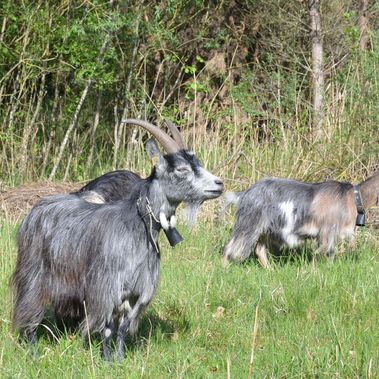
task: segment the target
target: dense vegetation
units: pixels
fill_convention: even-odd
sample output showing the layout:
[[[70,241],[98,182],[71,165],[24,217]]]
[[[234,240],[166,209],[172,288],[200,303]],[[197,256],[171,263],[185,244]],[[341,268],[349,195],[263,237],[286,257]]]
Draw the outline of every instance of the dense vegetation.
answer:
[[[19,1],[3,0],[0,5],[0,147],[0,179],[3,186],[42,178],[84,180],[113,167],[146,170],[141,143],[143,137],[120,124],[123,116],[140,117],[159,122],[166,116],[180,124],[187,140],[209,166],[220,172],[232,187],[247,183],[263,175],[295,176],[306,179],[323,179],[333,177],[342,179],[361,178],[372,169],[378,154],[378,39],[378,2],[371,1],[368,8],[369,42],[365,51],[359,50],[358,1],[321,1],[322,36],[324,49],[325,96],[322,140],[314,141],[311,124],[311,51],[307,2],[294,0],[265,1],[261,0],[197,1],[168,0],[160,2],[142,1]]]

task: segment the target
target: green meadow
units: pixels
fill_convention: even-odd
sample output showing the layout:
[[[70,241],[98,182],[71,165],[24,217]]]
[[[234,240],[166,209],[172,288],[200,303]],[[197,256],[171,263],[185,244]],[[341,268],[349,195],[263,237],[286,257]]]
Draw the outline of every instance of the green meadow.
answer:
[[[341,247],[333,263],[320,258],[312,258],[312,244],[295,254],[285,254],[279,258],[271,258],[271,268],[265,270],[253,259],[242,265],[232,264],[226,267],[222,264],[221,251],[233,225],[231,219],[221,226],[202,221],[190,232],[185,225],[179,226],[185,240],[174,249],[168,246],[162,234],[161,278],[158,293],[142,318],[136,341],[131,341],[125,360],[120,363],[105,362],[100,358],[101,341],[93,338],[90,345],[85,345],[76,331],[59,330],[46,324],[37,344],[38,354],[19,342],[11,329],[12,302],[8,281],[14,267],[16,254],[15,241],[16,226],[6,220],[2,223],[0,239],[1,263],[0,306],[0,378],[275,378],[374,378],[379,376],[378,360],[379,356],[379,255],[377,235],[365,228],[359,229],[356,248],[349,250]]]

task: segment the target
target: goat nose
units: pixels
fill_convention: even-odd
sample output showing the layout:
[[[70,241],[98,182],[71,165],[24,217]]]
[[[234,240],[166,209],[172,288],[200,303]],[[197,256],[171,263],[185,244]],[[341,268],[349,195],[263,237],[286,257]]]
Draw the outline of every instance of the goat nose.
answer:
[[[220,179],[216,179],[215,182],[215,184],[219,185],[223,185],[223,183]]]

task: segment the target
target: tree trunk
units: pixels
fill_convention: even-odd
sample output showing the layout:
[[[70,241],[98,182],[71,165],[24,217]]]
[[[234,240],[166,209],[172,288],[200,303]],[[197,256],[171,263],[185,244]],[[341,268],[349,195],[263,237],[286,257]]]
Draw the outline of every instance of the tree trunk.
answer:
[[[64,138],[60,147],[57,159],[49,176],[49,180],[53,179],[55,175],[61,160],[63,156],[64,151],[68,142],[69,137],[71,133],[77,124],[80,113],[85,100],[91,87],[93,83],[93,79],[89,79],[84,89],[79,102],[77,106],[70,124],[65,134]]]
[[[53,143],[55,139],[56,129],[59,119],[58,115],[59,101],[60,103],[59,94],[59,84],[61,80],[61,69],[63,60],[61,55],[60,57],[58,67],[56,74],[54,92],[54,96],[52,109],[51,114],[51,125],[48,138],[48,141],[43,150],[43,159],[41,171],[41,177],[44,177],[49,160],[50,155],[50,151],[52,148]]]
[[[358,20],[360,35],[359,46],[361,50],[365,50],[367,49],[368,41],[368,27],[367,16],[368,0],[359,0],[359,22]]]
[[[2,26],[0,34],[0,46],[1,44],[2,46],[5,33],[7,21],[7,17],[4,17],[3,20]],[[0,88],[0,107],[3,100],[3,94],[5,90],[4,76],[3,78],[3,82]]]
[[[30,41],[29,34],[30,36],[30,30],[27,28],[23,38],[23,46],[21,54],[19,59],[16,77],[14,81],[13,88],[13,92],[10,97],[10,109],[8,127],[9,130],[12,130],[14,124],[14,120],[16,112],[21,102],[20,100],[22,96],[26,91],[26,85],[28,73],[26,69],[26,65],[23,63],[26,52],[27,47]]]
[[[19,168],[19,172],[22,183],[25,180],[24,176],[26,168],[28,155],[28,149],[30,137],[36,124],[36,121],[38,117],[40,112],[43,99],[45,95],[45,86],[46,72],[43,72],[38,93],[36,106],[32,116],[31,120],[26,122],[23,130],[23,134],[21,144],[20,155]]]
[[[127,118],[129,106],[130,101],[129,101],[131,85],[133,71],[139,47],[140,40],[139,39],[139,32],[140,20],[138,19],[136,23],[135,32],[135,42],[133,50],[126,82],[124,100],[124,106],[120,122],[116,116],[115,119],[115,127],[114,134],[115,138],[114,151],[113,161],[112,165],[113,169],[116,169],[119,149],[120,147],[120,143],[122,138],[122,134],[124,126],[123,120]],[[127,151],[129,157],[129,151],[132,147],[129,141]],[[134,128],[131,134],[134,135]]]
[[[312,58],[313,98],[312,102],[313,106],[312,129],[314,137],[319,138],[322,133],[323,110],[324,84],[323,57],[323,50],[321,32],[320,0],[309,0],[310,28],[310,32],[312,47]]]
[[[91,169],[93,157],[96,146],[96,131],[99,123],[102,104],[102,94],[99,90],[95,114],[93,124],[91,130],[91,138],[90,136],[91,142],[90,151],[88,157],[86,165],[88,171],[92,170]]]
[[[3,43],[4,36],[5,34],[6,26],[8,19],[9,18],[5,17],[3,19],[2,26],[0,34],[0,44]]]

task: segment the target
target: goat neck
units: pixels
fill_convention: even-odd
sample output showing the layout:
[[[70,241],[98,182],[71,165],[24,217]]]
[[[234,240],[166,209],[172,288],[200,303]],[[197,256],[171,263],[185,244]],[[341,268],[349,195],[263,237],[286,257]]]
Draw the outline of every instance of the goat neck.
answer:
[[[370,177],[364,181],[359,185],[361,192],[362,200],[364,208],[367,209],[373,206],[378,205],[379,195],[379,172],[377,172],[377,173]]]
[[[150,178],[149,186],[145,194],[141,191],[140,198],[145,197],[150,204],[154,219],[157,224],[159,224],[158,228],[168,229],[165,224],[166,219],[169,224],[173,216],[175,216],[176,209],[179,204],[174,202],[170,202],[166,195],[161,182],[155,178]]]

